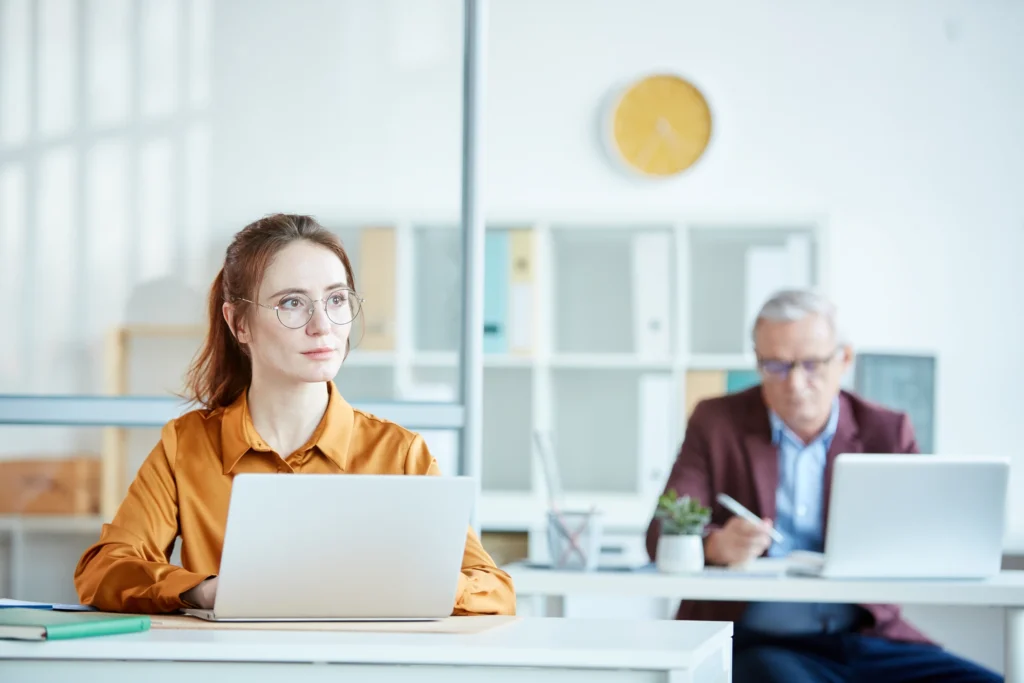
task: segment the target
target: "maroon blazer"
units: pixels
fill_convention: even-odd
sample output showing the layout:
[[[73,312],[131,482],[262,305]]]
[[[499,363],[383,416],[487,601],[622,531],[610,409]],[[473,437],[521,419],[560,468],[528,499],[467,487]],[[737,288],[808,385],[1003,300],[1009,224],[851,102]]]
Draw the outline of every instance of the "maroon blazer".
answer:
[[[665,487],[698,499],[713,509],[709,531],[720,527],[732,515],[714,500],[723,491],[761,517],[776,518],[776,494],[779,465],[777,447],[773,444],[768,411],[759,386],[741,392],[700,402],[689,419],[683,443]],[[909,420],[905,414],[892,411],[843,391],[840,395],[839,419],[835,436],[827,453],[824,494],[824,514],[827,519],[833,465],[837,454],[852,452],[885,453],[919,453]],[[899,607],[892,605],[861,605],[874,619],[862,630],[864,634],[911,642],[931,642],[902,619]],[[744,613],[746,602],[682,601],[677,618],[689,620],[738,621]],[[647,531],[647,551],[654,560],[660,529],[660,520],[653,519]]]

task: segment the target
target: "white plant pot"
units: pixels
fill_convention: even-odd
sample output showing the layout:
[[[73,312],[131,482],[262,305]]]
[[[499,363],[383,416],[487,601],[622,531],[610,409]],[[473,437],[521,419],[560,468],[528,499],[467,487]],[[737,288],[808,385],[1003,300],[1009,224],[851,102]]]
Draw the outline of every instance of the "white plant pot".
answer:
[[[672,535],[662,534],[659,539],[656,552],[656,566],[659,572],[675,574],[698,573],[703,570],[704,564],[703,539],[698,535]]]

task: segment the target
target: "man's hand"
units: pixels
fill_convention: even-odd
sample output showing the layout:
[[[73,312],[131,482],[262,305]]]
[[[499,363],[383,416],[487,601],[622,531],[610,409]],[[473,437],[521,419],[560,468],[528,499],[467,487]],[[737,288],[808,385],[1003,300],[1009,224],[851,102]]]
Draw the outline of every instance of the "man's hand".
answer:
[[[203,609],[213,609],[218,583],[218,576],[205,580],[195,587],[182,594],[182,600],[187,604],[196,608]]]
[[[760,556],[768,549],[772,542],[769,531],[772,527],[772,520],[765,520],[760,526],[737,516],[732,516],[722,528],[709,534],[705,542],[705,554],[708,564],[729,566],[742,565]]]

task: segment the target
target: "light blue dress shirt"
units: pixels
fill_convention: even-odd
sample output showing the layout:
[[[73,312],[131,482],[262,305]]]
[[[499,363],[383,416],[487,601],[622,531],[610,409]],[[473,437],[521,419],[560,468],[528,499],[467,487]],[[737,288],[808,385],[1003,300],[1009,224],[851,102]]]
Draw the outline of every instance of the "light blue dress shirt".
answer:
[[[825,430],[811,443],[805,444],[790,430],[774,412],[769,413],[773,442],[779,449],[779,478],[776,493],[776,513],[775,526],[784,537],[784,542],[774,542],[767,553],[771,557],[782,557],[794,550],[824,551],[824,483],[827,451],[836,432],[839,418],[839,402],[836,398]],[[762,632],[791,635],[841,631],[849,629],[858,619],[858,607],[849,604],[787,603],[750,603],[740,623],[743,627]]]

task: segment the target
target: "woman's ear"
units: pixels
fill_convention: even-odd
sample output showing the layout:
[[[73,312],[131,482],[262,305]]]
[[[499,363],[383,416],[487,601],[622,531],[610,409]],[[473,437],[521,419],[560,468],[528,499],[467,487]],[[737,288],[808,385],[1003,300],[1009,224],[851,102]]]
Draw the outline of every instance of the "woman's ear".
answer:
[[[237,310],[231,303],[225,302],[222,307],[222,311],[226,324],[234,337],[239,344],[249,344],[249,333],[246,326],[244,317],[239,315]]]

